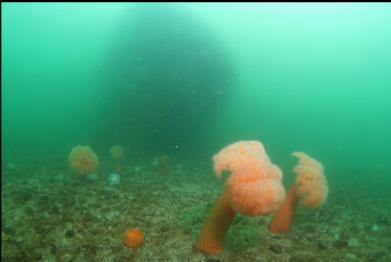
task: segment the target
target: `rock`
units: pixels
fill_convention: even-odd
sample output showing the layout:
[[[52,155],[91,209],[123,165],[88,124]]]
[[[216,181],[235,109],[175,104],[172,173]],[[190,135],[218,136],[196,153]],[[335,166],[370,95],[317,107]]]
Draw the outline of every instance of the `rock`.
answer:
[[[265,219],[261,218],[258,220],[258,225],[266,225],[267,223]]]
[[[351,238],[350,240],[349,238],[348,245],[349,247],[354,248],[359,246],[359,243],[357,239],[355,238]]]
[[[375,224],[375,225],[372,226],[371,231],[375,232],[379,232],[380,231],[380,227],[379,226]]]
[[[304,231],[305,229],[305,232],[309,233],[313,233],[317,230],[316,229],[315,225],[311,224],[310,224],[306,226],[305,225]]]
[[[309,256],[302,254],[295,254],[290,257],[289,262],[310,262],[315,261],[315,259]]]
[[[97,248],[94,244],[86,243],[88,244],[84,244],[79,247],[79,250],[91,257],[95,256],[97,252]],[[115,253],[117,253],[121,250],[115,250],[114,249]],[[120,247],[119,245],[118,247]]]
[[[75,232],[72,230],[68,230],[65,232],[65,236],[68,238],[72,238],[75,237]]]
[[[43,257],[43,255],[41,253],[37,252],[33,252],[31,255],[32,262],[33,261],[42,261]]]
[[[320,241],[319,241],[317,246],[319,246],[317,247],[321,250],[323,250],[327,249],[327,245],[324,243]]]
[[[37,225],[34,229],[37,234],[43,234],[46,230],[46,228],[42,225]]]
[[[55,255],[57,254],[58,249],[56,245],[52,244],[50,244],[50,254]]]
[[[25,214],[29,216],[35,215],[34,214],[34,210],[30,207],[26,207],[25,210]]]
[[[343,248],[348,246],[348,241],[341,239],[337,239],[339,240],[334,241],[332,245],[337,248]]]
[[[206,262],[224,262],[222,260],[215,258],[208,258],[207,257]]]
[[[18,194],[16,194],[22,202],[28,201],[29,200],[33,197],[33,193],[27,190],[23,190],[25,191],[22,191]]]
[[[283,247],[282,249],[281,245],[273,243],[269,245],[269,251],[270,249],[273,253],[277,254],[281,254],[283,250]]]
[[[10,225],[6,225],[8,226],[5,226],[4,231],[5,234],[10,235],[15,235],[16,233],[16,231],[14,227]]]
[[[162,232],[166,232],[170,230],[170,227],[168,225],[164,225],[160,227],[160,231]]]
[[[60,214],[60,210],[57,206],[53,206],[51,210],[52,215],[53,214],[57,214],[56,215]]]
[[[86,212],[83,216],[84,223],[85,222],[90,222],[94,221],[94,217],[90,212]]]
[[[349,237],[349,233],[345,230],[346,231],[342,231],[341,235],[340,233],[340,238],[346,240],[347,240],[351,237]]]
[[[74,254],[72,251],[68,250],[61,250],[57,253],[56,260],[56,261],[61,262],[69,262],[73,260],[75,255]]]

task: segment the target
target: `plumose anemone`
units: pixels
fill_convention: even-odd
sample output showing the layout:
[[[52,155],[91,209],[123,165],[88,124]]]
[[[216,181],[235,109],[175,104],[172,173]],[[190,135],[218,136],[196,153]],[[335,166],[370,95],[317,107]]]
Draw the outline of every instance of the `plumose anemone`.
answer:
[[[299,163],[295,166],[294,171],[297,175],[295,183],[290,190],[284,203],[275,216],[269,226],[269,230],[274,233],[285,233],[290,232],[294,219],[296,209],[299,202],[306,208],[315,208],[321,206],[325,201],[329,192],[326,178],[324,174],[324,170],[323,165],[303,152],[295,152],[291,154],[299,159]]]
[[[99,164],[99,160],[97,155],[93,152],[91,148],[87,146],[78,146],[74,147],[69,155],[68,159],[69,161],[69,165],[73,172],[80,176],[88,175],[96,170]]]
[[[223,252],[226,234],[231,223],[237,213],[248,216],[255,216],[268,215],[277,210],[284,200],[285,194],[285,190],[281,183],[282,173],[280,169],[271,162],[262,144],[257,141],[240,141],[226,147],[216,154],[213,158],[216,176],[220,177],[223,171],[227,170],[231,172],[227,182],[225,190],[216,203],[208,218],[197,243],[197,248],[202,251],[208,254],[217,254]]]

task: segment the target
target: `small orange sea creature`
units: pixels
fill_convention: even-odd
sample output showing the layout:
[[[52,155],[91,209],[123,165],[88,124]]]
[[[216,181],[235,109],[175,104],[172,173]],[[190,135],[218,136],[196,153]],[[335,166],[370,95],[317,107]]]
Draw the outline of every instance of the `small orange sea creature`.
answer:
[[[126,230],[125,235],[123,242],[123,244],[130,248],[135,249],[142,246],[144,242],[144,233],[138,228],[133,228],[135,229]]]

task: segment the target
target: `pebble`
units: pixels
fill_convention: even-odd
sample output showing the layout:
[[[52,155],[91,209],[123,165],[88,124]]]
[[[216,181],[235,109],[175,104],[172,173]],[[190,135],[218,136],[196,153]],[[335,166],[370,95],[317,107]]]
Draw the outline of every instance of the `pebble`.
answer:
[[[347,241],[342,239],[337,239],[339,240],[334,241],[332,245],[337,248],[341,248],[346,247],[348,246],[348,242]]]
[[[72,238],[75,237],[75,232],[72,230],[68,230],[65,232],[65,236],[68,238]]]
[[[281,254],[283,250],[281,246],[281,245],[273,243],[274,244],[270,244],[269,247],[269,251],[270,249],[273,253],[280,254]]]
[[[323,250],[327,249],[327,245],[326,244],[322,242],[318,242],[318,248],[322,250]]]
[[[10,235],[15,235],[16,233],[16,231],[14,227],[10,225],[6,225],[8,226],[5,226],[4,231],[5,234]]]
[[[161,225],[160,231],[162,232],[166,232],[170,230],[170,227],[167,225],[163,225],[162,227]]]

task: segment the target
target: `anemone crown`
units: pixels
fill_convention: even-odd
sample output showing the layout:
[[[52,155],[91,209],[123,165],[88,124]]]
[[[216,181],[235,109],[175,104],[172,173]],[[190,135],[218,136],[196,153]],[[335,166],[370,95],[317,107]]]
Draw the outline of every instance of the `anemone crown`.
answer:
[[[75,146],[70,153],[68,158],[70,167],[76,174],[81,176],[90,174],[96,170],[99,164],[99,160],[97,155],[93,152],[91,148],[87,146]]]

